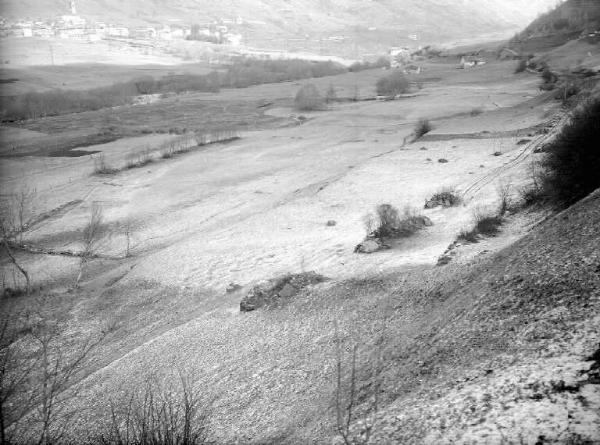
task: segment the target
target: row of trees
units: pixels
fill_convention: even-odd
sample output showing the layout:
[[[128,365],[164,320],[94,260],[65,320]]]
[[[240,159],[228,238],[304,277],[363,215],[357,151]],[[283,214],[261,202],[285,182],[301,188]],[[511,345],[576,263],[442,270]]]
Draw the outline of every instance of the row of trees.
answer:
[[[294,80],[338,74],[346,71],[345,67],[332,62],[314,62],[302,60],[276,60],[266,61],[250,59],[238,59],[224,72],[213,71],[202,75],[187,74],[169,75],[156,80],[150,75],[105,87],[81,91],[71,90],[55,90],[44,92],[31,92],[16,96],[0,98],[2,121],[12,121],[96,110],[131,103],[134,97],[139,95],[189,92],[218,92],[220,88],[241,88],[253,85]]]

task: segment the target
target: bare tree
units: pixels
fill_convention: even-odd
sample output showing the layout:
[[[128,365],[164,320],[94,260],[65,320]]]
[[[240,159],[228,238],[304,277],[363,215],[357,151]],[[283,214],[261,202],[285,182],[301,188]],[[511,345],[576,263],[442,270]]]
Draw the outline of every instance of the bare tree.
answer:
[[[78,413],[71,402],[77,395],[77,389],[72,386],[78,374],[83,368],[91,352],[102,340],[104,334],[89,338],[75,348],[66,348],[61,334],[63,329],[59,322],[49,320],[41,313],[37,313],[30,317],[19,314],[8,314],[4,317],[0,326],[0,407],[1,445],[12,443],[14,440],[45,445],[52,443],[60,443]]]
[[[24,278],[26,283],[26,292],[29,293],[31,289],[31,280],[29,274],[23,266],[19,263],[12,250],[13,243],[22,243],[22,238],[23,234],[30,226],[34,220],[33,211],[33,202],[36,192],[24,185],[19,190],[1,203],[0,214],[0,241],[10,261]]]
[[[500,202],[498,212],[501,217],[508,211],[511,206],[512,202],[511,196],[512,190],[512,184],[510,180],[503,180],[498,183],[496,188],[498,196]]]
[[[82,250],[80,254],[80,263],[79,272],[76,281],[76,285],[78,285],[81,279],[88,262],[94,257],[101,242],[105,234],[105,227],[102,207],[98,203],[94,202],[92,205],[89,221],[82,231],[82,236],[81,240],[82,246]]]
[[[359,416],[359,400],[364,398],[359,398],[359,380],[357,372],[358,343],[353,344],[351,351],[349,375],[345,368],[342,350],[342,342],[338,334],[337,323],[336,325],[336,355],[335,378],[335,394],[336,428],[345,445],[367,444],[372,436],[375,420],[379,407],[380,380],[379,376],[382,359],[380,350],[377,351],[378,355],[373,363],[372,375],[373,381],[369,386],[370,390],[367,399],[370,400],[369,406],[363,406]],[[360,428],[353,425],[360,420]]]

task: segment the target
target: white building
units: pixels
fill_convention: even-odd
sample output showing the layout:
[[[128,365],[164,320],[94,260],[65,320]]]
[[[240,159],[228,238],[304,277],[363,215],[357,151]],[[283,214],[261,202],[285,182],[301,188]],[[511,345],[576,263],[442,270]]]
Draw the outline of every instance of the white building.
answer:
[[[64,15],[60,16],[60,21],[66,25],[66,26],[73,27],[84,27],[86,23],[85,19],[76,15]]]
[[[129,29],[124,27],[109,25],[107,29],[107,35],[111,37],[121,37],[128,38],[130,35]]]
[[[224,36],[228,43],[234,46],[238,46],[241,45],[242,39],[243,38],[241,34],[237,34],[229,33]]]

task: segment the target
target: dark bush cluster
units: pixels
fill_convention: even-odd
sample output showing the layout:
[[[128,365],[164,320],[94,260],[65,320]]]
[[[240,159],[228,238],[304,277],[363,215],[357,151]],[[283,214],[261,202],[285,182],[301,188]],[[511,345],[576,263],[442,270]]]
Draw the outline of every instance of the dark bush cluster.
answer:
[[[377,95],[381,96],[385,96],[392,97],[398,94],[404,93],[408,91],[410,86],[409,82],[402,72],[398,71],[394,71],[387,75],[382,77],[377,81],[376,86]]]
[[[429,120],[427,119],[419,119],[419,120],[416,124],[414,132],[415,132],[415,139],[418,139],[431,131],[433,128]]]
[[[440,206],[445,208],[448,207],[452,207],[460,205],[462,202],[462,198],[455,189],[451,188],[444,188],[433,194],[431,198],[427,200],[424,207],[427,209],[434,208]]]
[[[408,237],[428,226],[433,225],[430,219],[416,211],[407,207],[402,214],[393,206],[389,204],[381,204],[376,207],[376,212],[377,218],[375,230],[370,235],[379,238],[399,238]]]
[[[555,204],[564,207],[572,204],[600,187],[600,124],[600,97],[596,96],[576,108],[570,121],[556,138],[546,148],[547,155],[543,163],[545,171],[542,177],[542,193]]]
[[[324,105],[324,100],[315,85],[311,84],[306,84],[299,90],[295,97],[294,101],[294,105],[297,110],[302,111],[312,111],[319,110],[323,109]]]
[[[481,236],[495,236],[499,233],[499,229],[503,221],[502,216],[495,214],[489,214],[475,213],[475,223],[472,229],[461,231],[457,238],[460,240],[473,243],[478,241]]]

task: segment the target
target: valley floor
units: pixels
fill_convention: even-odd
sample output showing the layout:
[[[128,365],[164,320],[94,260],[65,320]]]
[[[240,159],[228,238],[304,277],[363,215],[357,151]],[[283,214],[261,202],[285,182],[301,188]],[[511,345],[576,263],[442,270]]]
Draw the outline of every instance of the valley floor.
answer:
[[[537,91],[538,78],[527,73],[515,75],[513,63],[494,62],[475,70],[456,70],[455,63],[430,63],[414,96],[392,101],[335,102],[327,111],[306,113],[301,120],[290,104],[298,84],[289,83],[166,99],[164,103],[114,111],[114,118],[169,121],[159,110],[184,107],[186,123],[197,114],[228,117],[228,106],[244,109],[248,119],[239,140],[202,147],[170,159],[158,159],[158,146],[178,136],[151,133],[81,149],[102,153],[112,166],[123,166],[134,153],[148,148],[157,159],[147,165],[109,175],[94,175],[94,156],[56,157],[6,154],[0,158],[3,191],[17,191],[25,183],[36,190],[36,211],[48,215],[24,235],[24,243],[58,251],[76,251],[93,202],[101,205],[112,234],[101,247],[106,258],[92,261],[79,289],[70,288],[78,272],[78,258],[20,253],[36,284],[48,290],[44,307],[65,317],[69,338],[82,338],[99,328],[109,332],[78,385],[82,418],[73,433],[82,439],[101,426],[97,421],[127,389],[142,387],[148,377],[170,382],[179,369],[193,374],[202,393],[211,400],[210,429],[217,443],[329,443],[335,434],[335,370],[338,350],[358,349],[359,418],[372,396],[379,401],[372,443],[483,443],[559,441],[564,437],[598,440],[599,385],[588,372],[600,338],[598,313],[600,242],[592,228],[598,224],[598,195],[547,221],[540,211],[510,215],[501,235],[462,248],[448,267],[434,264],[459,231],[472,225],[473,211],[498,207],[498,186],[510,184],[513,196],[531,181],[530,170],[536,151],[562,122],[558,105]],[[465,203],[452,209],[422,210],[434,225],[391,249],[371,255],[356,255],[352,249],[365,236],[364,216],[380,203],[422,208],[425,200],[442,187],[456,187]],[[332,279],[276,309],[239,314],[239,301],[245,290],[263,279],[311,269]],[[59,138],[73,118],[82,130],[93,127],[102,114],[84,113],[80,116],[49,118],[2,131],[16,144],[29,137],[35,147],[47,134]],[[384,72],[371,71],[313,80],[323,90],[333,83],[340,97],[374,96],[375,79]],[[431,119],[434,131],[413,142],[413,127],[420,118]],[[343,352],[344,381],[349,374],[347,352]],[[241,285],[238,292],[225,292],[231,282]]]

